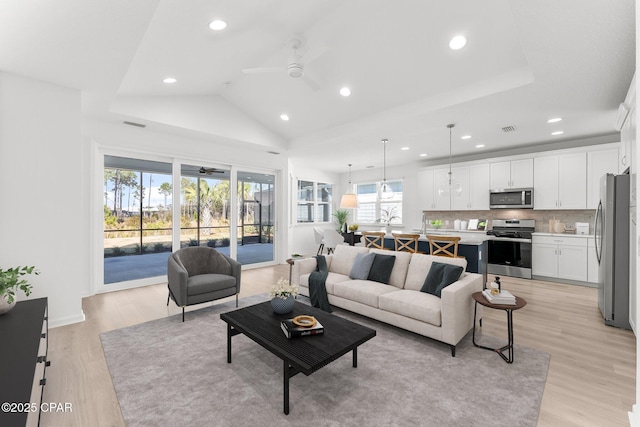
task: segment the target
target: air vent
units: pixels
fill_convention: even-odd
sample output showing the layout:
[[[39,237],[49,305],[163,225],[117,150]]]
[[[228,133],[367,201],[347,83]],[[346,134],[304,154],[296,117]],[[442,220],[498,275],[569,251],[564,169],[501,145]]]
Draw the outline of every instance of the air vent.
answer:
[[[506,133],[507,132],[512,132],[516,130],[517,129],[513,126],[507,126],[502,128],[502,131]]]
[[[138,123],[127,121],[123,121],[124,124],[137,127],[144,128],[146,127],[146,125]]]
[[[270,154],[276,155],[280,155],[280,153],[275,151],[266,151]]]

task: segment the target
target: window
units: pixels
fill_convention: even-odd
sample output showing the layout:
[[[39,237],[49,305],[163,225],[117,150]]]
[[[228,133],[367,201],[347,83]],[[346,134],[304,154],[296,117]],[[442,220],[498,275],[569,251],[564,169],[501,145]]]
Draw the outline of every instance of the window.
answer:
[[[330,222],[332,214],[332,184],[311,181],[299,180],[297,192],[297,223]]]
[[[402,180],[386,181],[393,191],[393,197],[389,199],[381,200],[377,197],[381,182],[356,184],[356,192],[359,206],[356,211],[355,222],[362,224],[370,224],[379,223],[386,224],[388,218],[390,224],[402,224],[402,208],[403,186]]]

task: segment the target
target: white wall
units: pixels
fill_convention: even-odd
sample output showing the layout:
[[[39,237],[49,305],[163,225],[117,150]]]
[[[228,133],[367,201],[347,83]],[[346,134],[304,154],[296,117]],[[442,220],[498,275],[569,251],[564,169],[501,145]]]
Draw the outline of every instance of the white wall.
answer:
[[[87,239],[88,219],[83,208],[86,201],[82,183],[87,178],[82,175],[80,117],[81,111],[80,92],[40,81],[0,72],[0,198],[2,206],[0,210],[0,267],[5,268],[21,265],[36,265],[42,275],[29,277],[35,288],[31,298],[48,297],[50,323],[51,327],[82,321],[81,288],[88,282],[88,266]]]

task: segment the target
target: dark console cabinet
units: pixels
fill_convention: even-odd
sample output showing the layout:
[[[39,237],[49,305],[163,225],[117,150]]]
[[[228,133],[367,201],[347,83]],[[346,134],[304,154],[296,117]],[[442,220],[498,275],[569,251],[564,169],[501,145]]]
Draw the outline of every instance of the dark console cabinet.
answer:
[[[46,367],[50,365],[47,360],[48,342],[48,313],[47,298],[41,298],[18,302],[10,312],[0,316],[0,404],[4,405],[0,413],[0,426],[34,426],[39,425],[43,388],[46,381],[45,377]],[[26,410],[24,405],[30,405]]]

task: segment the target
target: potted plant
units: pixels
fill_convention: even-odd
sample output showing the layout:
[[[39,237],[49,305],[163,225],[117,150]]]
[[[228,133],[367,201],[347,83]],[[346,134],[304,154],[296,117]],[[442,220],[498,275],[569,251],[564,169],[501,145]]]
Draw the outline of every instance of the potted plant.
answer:
[[[271,303],[273,311],[278,314],[285,314],[291,312],[295,304],[295,300],[294,297],[298,295],[298,286],[294,284],[290,284],[289,280],[281,277],[276,284],[269,290],[269,297],[272,298]]]
[[[389,208],[385,208],[381,209],[382,213],[381,217],[375,221],[381,223],[386,223],[386,231],[388,234],[391,230],[390,222],[396,219],[401,219],[397,214],[396,216],[397,210],[397,206],[393,206]]]
[[[31,294],[32,286],[23,276],[31,274],[38,275],[40,272],[33,266],[26,266],[22,267],[18,266],[4,270],[0,268],[0,314],[4,314],[10,310],[15,306],[15,291],[22,290],[27,297]]]
[[[333,214],[333,215],[336,219],[338,222],[339,226],[337,230],[340,233],[346,232],[345,225],[347,221],[349,212],[345,209],[337,209]]]

